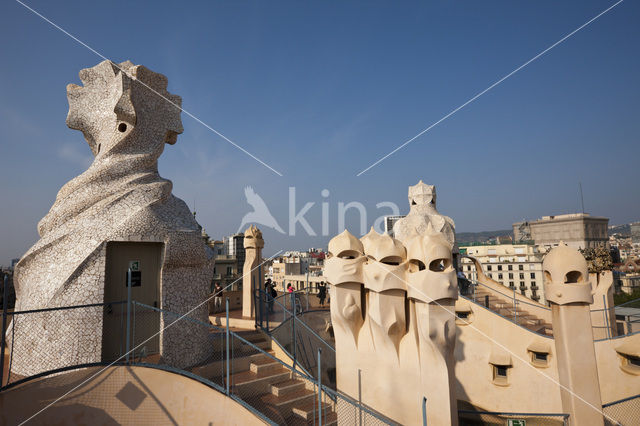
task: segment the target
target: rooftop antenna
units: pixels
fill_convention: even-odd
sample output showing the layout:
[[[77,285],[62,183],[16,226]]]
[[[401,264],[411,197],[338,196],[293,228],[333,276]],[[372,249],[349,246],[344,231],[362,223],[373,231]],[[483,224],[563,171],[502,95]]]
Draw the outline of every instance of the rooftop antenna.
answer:
[[[584,205],[583,192],[581,182],[579,182],[579,191],[581,203],[582,212],[584,215],[585,211]]]

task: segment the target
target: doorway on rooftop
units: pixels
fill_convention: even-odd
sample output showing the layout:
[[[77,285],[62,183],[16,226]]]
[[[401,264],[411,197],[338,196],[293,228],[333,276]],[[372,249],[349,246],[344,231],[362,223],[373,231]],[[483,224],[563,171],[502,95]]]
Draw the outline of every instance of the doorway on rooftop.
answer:
[[[105,307],[103,317],[102,344],[102,362],[114,361],[126,353],[127,343],[127,292],[128,270],[131,269],[131,300],[137,303],[132,303],[129,321],[129,338],[130,358],[135,357],[142,359],[159,353],[160,312],[155,309],[160,308],[160,282],[164,244],[156,242],[107,242],[105,269],[104,294]]]

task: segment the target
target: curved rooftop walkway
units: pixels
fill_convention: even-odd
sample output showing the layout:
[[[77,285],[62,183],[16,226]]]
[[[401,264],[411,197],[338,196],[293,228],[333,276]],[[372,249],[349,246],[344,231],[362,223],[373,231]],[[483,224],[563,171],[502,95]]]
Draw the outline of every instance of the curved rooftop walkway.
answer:
[[[237,402],[204,383],[184,375],[162,369],[145,366],[119,366],[106,367],[98,366],[76,369],[32,379],[0,392],[0,424],[20,424],[75,387],[81,385],[67,396],[28,421],[29,425],[74,424],[99,424],[103,425],[140,424],[174,425],[183,424],[221,425],[235,424],[252,425],[265,424],[255,414]]]

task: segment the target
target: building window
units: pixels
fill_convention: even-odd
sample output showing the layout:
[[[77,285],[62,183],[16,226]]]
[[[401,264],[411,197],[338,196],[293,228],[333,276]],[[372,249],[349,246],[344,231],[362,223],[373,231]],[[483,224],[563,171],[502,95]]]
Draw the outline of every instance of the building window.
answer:
[[[468,312],[457,311],[456,314],[457,318],[465,320],[469,317],[469,312],[467,311]]]
[[[518,264],[518,269],[520,270],[524,270],[524,265],[520,264],[519,266]]]
[[[537,352],[533,352],[533,356],[534,360],[540,361],[544,361],[546,362],[548,358],[548,354],[547,353]]]
[[[522,280],[524,280],[524,273],[520,273],[519,275],[519,279]],[[523,284],[522,282],[521,284]]]
[[[492,270],[492,265],[487,265],[487,270],[490,271]]]
[[[508,269],[509,271],[513,270],[513,265],[508,265]]]
[[[502,271],[502,265],[498,265],[497,268],[498,266],[498,271]]]
[[[531,279],[535,279],[535,273],[530,273],[530,277]]]
[[[530,351],[531,357],[531,362],[534,366],[539,367],[548,367],[549,363],[549,358],[550,354],[547,352],[535,351]]]
[[[227,266],[227,276],[231,276],[233,273],[232,266]]]
[[[622,362],[621,369],[626,372],[635,375],[640,375],[640,357],[631,354],[618,352],[622,358]]]
[[[505,365],[492,365],[493,373],[493,383],[500,386],[508,386],[508,371],[511,366]]]
[[[510,281],[509,283],[509,287],[512,288],[514,288],[514,282]]]
[[[501,274],[498,274],[498,279],[501,280],[503,279],[503,274],[499,273]]]
[[[508,275],[509,279],[513,279],[513,273],[509,273]]]

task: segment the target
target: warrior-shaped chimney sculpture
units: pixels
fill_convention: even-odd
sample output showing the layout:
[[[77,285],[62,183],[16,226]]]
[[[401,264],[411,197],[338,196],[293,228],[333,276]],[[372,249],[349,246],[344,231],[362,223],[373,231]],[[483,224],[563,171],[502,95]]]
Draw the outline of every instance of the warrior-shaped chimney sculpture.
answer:
[[[590,307],[593,300],[586,259],[576,250],[561,243],[558,247],[553,248],[545,257],[543,263],[545,296],[551,306],[555,346],[557,357],[563,411],[569,413],[573,424],[604,425],[603,417],[600,407],[602,407],[597,362],[593,341]]]
[[[453,351],[456,337],[454,306],[457,295],[457,281],[452,262],[452,247],[443,233],[436,232],[429,223],[421,235],[414,235],[406,245],[388,235],[380,235],[373,230],[359,241],[346,230],[329,242],[329,257],[325,263],[325,275],[331,284],[331,315],[336,344],[337,388],[356,398],[361,393],[363,402],[402,424],[420,424],[422,420],[422,398],[427,397],[431,409],[427,410],[428,423],[436,425],[457,424]],[[338,407],[339,423],[350,419],[340,417],[345,412]]]
[[[250,318],[255,318],[254,298],[256,297],[256,290],[262,289],[262,270],[260,266],[262,261],[261,257],[262,249],[264,246],[264,241],[262,237],[262,232],[256,226],[252,225],[245,231],[244,237],[245,259],[243,270],[243,278],[242,282],[243,290],[243,306],[242,304],[243,317]]]
[[[126,299],[127,268],[139,269],[141,279],[132,290],[135,299],[178,314],[185,313],[206,299],[213,268],[212,256],[200,236],[200,228],[184,202],[171,194],[172,183],[158,175],[158,160],[166,143],[174,144],[183,129],[180,116],[181,97],[167,93],[167,77],[127,61],[116,65],[108,60],[79,73],[83,86],[71,84],[66,88],[69,105],[67,125],[82,132],[95,158],[89,169],[62,187],[51,210],[38,224],[41,239],[22,257],[15,270],[16,310],[21,310],[98,303],[110,298]],[[116,323],[108,319],[113,310],[70,310],[51,325],[52,316],[28,315],[13,323],[14,347],[13,371],[26,376],[75,363],[103,361],[117,356],[119,352],[110,353],[108,349],[123,347],[122,341],[112,341],[121,334],[107,328]],[[181,367],[201,361],[207,350],[207,335],[188,321],[181,322],[159,333],[155,349],[166,363]],[[176,318],[163,313],[155,324],[143,331],[149,335],[155,334]],[[189,315],[207,322],[206,304]]]
[[[430,185],[424,184],[421,179],[418,184],[409,187],[408,193],[408,197],[410,205],[410,211],[407,216],[397,221],[393,229],[394,237],[406,244],[412,236],[424,234],[429,223],[435,231],[443,233],[453,247],[455,243],[455,224],[452,219],[439,213],[436,208],[436,189],[434,185]]]

